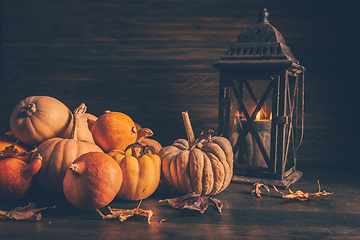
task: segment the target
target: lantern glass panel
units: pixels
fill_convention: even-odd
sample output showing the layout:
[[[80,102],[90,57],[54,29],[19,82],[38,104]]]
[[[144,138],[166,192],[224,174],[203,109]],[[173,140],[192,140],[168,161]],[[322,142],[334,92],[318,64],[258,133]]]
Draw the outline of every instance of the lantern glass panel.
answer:
[[[273,91],[271,79],[236,79],[232,88],[231,87],[230,114],[230,141],[234,150],[234,156],[235,166],[241,169],[264,170],[268,168],[274,164],[269,164],[270,160],[272,107]]]

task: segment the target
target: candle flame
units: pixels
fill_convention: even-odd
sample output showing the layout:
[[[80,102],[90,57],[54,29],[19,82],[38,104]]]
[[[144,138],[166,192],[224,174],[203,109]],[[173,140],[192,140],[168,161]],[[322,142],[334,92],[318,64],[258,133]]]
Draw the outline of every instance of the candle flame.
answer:
[[[260,120],[260,111],[259,111],[256,116],[256,120]]]

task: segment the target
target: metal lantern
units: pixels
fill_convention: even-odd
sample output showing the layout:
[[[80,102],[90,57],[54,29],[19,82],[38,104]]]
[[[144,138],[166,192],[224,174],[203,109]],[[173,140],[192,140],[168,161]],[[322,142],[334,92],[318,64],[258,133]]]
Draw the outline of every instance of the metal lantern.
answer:
[[[220,70],[219,105],[218,132],[229,139],[233,147],[234,155],[234,181],[249,182],[255,182],[259,181],[287,188],[301,177],[302,173],[296,170],[296,152],[302,141],[304,125],[304,74],[305,68],[295,59],[280,32],[271,25],[268,20],[269,13],[264,8],[259,15],[259,21],[255,24],[250,26],[240,33],[236,42],[232,44],[227,53],[217,62],[213,63],[214,67]]]

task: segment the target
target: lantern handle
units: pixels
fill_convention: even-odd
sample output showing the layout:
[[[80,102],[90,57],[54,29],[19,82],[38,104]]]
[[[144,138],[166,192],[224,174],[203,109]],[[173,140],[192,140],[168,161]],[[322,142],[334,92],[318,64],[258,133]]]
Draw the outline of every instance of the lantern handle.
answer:
[[[304,134],[304,114],[305,116],[304,109],[305,102],[304,91],[304,87],[305,73],[305,69],[304,67],[300,65],[300,66],[302,70],[302,79],[301,96],[301,129],[301,134],[300,139],[296,148],[296,151],[299,148],[303,140]]]

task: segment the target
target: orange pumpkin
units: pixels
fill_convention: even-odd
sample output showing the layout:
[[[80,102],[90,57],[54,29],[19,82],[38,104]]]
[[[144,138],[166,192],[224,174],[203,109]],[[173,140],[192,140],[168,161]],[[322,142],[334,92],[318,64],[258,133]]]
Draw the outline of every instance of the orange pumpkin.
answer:
[[[69,166],[76,158],[85,153],[90,152],[103,152],[101,148],[95,144],[90,142],[80,141],[76,138],[77,134],[76,133],[78,126],[78,121],[79,117],[85,113],[86,109],[85,104],[81,104],[74,112],[74,121],[72,135],[70,139],[60,138],[51,138],[41,143],[37,148],[37,150],[33,156],[38,152],[43,158],[43,164],[40,170],[36,176],[36,178],[40,185],[49,190],[55,192],[62,193],[63,186],[62,185],[63,179],[67,170]]]
[[[13,110],[10,120],[10,128],[14,136],[20,141],[29,146],[36,146],[45,140],[54,137],[61,137],[70,133],[72,128],[68,126],[72,119],[72,114],[66,105],[53,97],[45,96],[32,96],[26,98],[18,103]]]
[[[150,146],[143,146],[137,142],[128,146],[125,151],[115,149],[109,152],[108,155],[115,159],[120,166],[123,174],[123,182],[119,192],[118,191],[117,197],[121,199],[133,201],[137,201],[148,197],[155,192],[160,182],[161,168],[161,161],[158,155],[154,154],[154,149]]]
[[[18,200],[24,196],[28,191],[32,182],[33,177],[39,170],[42,164],[42,160],[40,155],[36,155],[36,156],[31,163],[27,164],[23,161],[16,158],[5,158],[0,160],[0,201],[14,201]]]
[[[104,153],[94,152],[90,152],[82,155],[75,160],[69,167],[64,178],[63,183],[64,194],[69,203],[78,208],[86,210],[95,210],[105,206],[111,202],[115,198],[121,187],[123,179],[122,171],[118,164],[109,156]]]
[[[89,121],[89,128],[92,134],[94,140],[96,144],[100,146],[106,153],[114,149],[118,149],[123,150],[129,145],[136,142],[137,136],[137,132],[135,124],[131,118],[127,115],[120,112],[115,112],[107,111],[102,115],[95,121]]]

